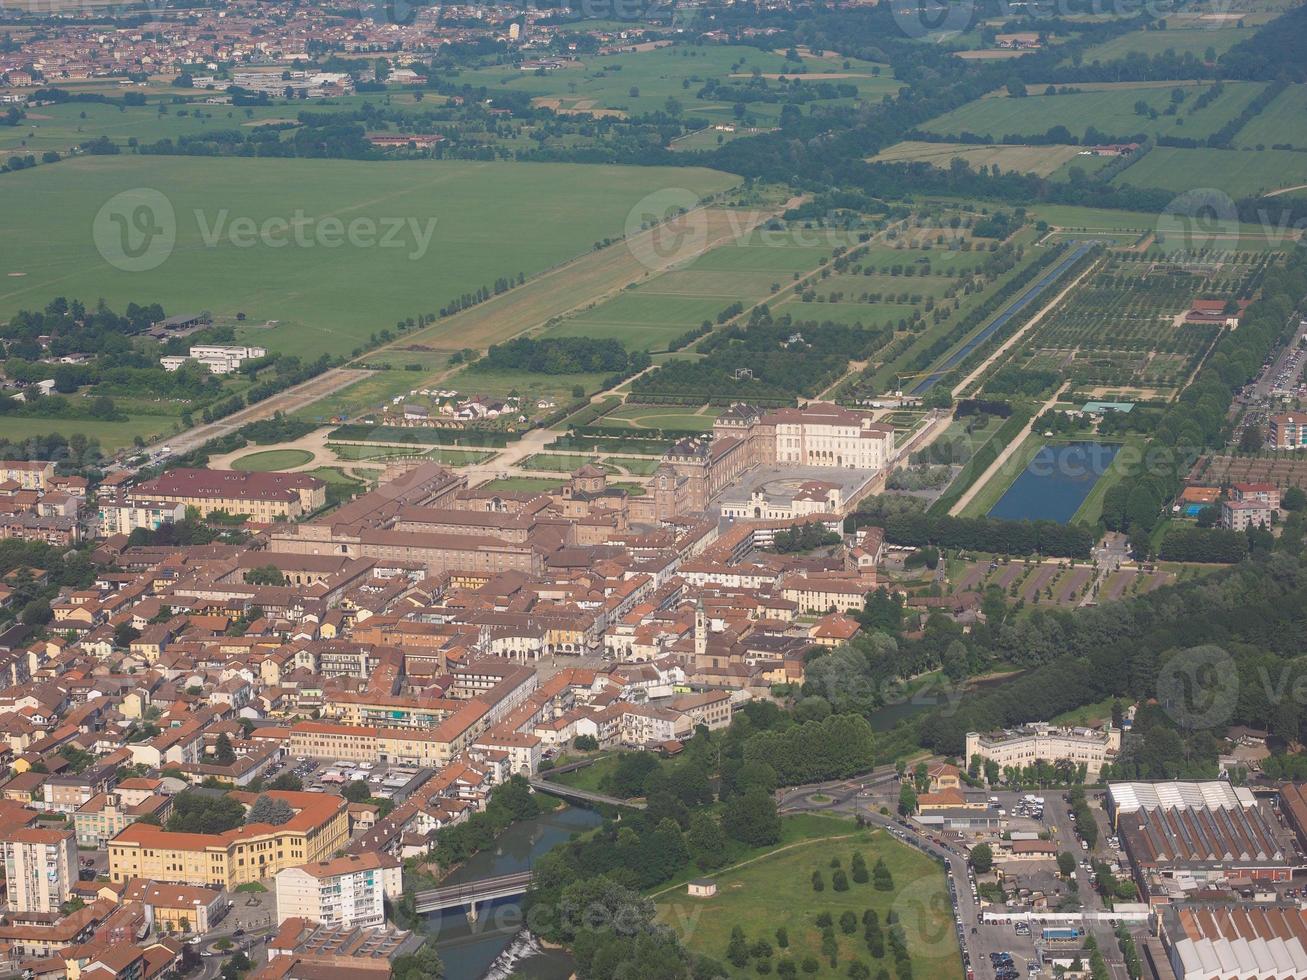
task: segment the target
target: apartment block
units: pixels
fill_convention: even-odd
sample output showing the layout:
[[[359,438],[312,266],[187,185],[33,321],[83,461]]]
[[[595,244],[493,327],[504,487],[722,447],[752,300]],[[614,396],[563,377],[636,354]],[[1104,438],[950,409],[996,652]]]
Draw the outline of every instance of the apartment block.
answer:
[[[299,918],[324,925],[349,928],[381,926],[385,924],[384,900],[398,898],[402,893],[402,873],[399,859],[383,853],[369,852],[283,869],[276,876],[277,919],[279,925],[289,918]]]
[[[17,912],[37,912],[58,913],[61,905],[72,897],[73,884],[78,880],[77,848],[73,831],[32,827],[13,830],[0,839],[6,878],[9,910]]]

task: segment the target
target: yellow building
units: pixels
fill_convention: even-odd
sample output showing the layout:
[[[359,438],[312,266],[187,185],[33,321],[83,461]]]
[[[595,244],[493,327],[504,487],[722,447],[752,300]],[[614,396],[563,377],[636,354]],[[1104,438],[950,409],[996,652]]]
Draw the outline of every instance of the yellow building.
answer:
[[[280,827],[264,823],[251,824],[219,834],[199,834],[171,832],[152,825],[137,823],[128,827],[109,842],[109,862],[111,879],[116,882],[137,878],[231,889],[238,885],[271,877],[286,868],[331,858],[348,840],[348,813],[346,801],[339,797],[305,792],[269,791],[266,795],[287,802],[295,814]],[[253,794],[231,794],[244,803],[253,803]]]

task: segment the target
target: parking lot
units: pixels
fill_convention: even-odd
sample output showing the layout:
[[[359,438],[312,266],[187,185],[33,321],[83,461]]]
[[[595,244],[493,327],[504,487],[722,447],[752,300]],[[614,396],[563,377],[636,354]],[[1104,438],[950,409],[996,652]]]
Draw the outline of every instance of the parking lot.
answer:
[[[264,777],[266,783],[287,772],[299,778],[306,792],[339,793],[343,787],[356,780],[367,782],[371,797],[402,802],[422,780],[428,771],[417,766],[381,763],[357,763],[344,760],[317,759],[301,756],[286,758],[270,766]]]

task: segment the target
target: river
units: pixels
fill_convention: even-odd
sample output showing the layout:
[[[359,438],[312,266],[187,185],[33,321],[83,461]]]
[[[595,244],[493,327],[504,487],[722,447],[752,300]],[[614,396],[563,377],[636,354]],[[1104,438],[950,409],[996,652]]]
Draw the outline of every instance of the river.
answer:
[[[565,952],[544,949],[521,928],[520,899],[508,899],[479,907],[477,920],[470,924],[461,909],[428,915],[427,920],[449,980],[498,980],[517,974],[537,980],[564,980],[572,974],[572,961]],[[478,854],[444,879],[441,884],[453,884],[526,870],[534,860],[576,833],[595,828],[602,820],[595,811],[569,806],[511,826],[491,849]]]

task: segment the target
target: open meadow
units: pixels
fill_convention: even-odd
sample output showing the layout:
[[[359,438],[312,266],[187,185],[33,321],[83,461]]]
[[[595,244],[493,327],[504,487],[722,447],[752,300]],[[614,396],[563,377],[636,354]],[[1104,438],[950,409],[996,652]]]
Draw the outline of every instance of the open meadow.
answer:
[[[1079,140],[1092,127],[1111,139],[1145,135],[1203,139],[1237,117],[1242,110],[1263,89],[1262,83],[1226,82],[1223,91],[1206,106],[1197,107],[1197,102],[1207,86],[1177,86],[1170,88],[1148,85],[1115,87],[1111,89],[1051,95],[1039,94],[1038,86],[1031,86],[1026,97],[991,96],[978,99],[926,123],[922,129],[948,137],[968,133],[1001,141],[1010,135],[1035,136],[1061,125]],[[1184,92],[1184,100],[1177,104],[1172,101],[1172,91]],[[1146,107],[1147,115],[1138,111]]]
[[[1217,188],[1235,199],[1278,191],[1307,192],[1307,154],[1289,150],[1227,150],[1212,148],[1186,148],[1158,145],[1113,180],[1114,184],[1170,190],[1180,194],[1195,188]]]
[[[57,294],[123,308],[128,302],[161,303],[169,314],[204,310],[279,322],[275,329],[244,330],[250,342],[292,354],[348,354],[381,329],[393,329],[397,320],[429,313],[502,277],[531,276],[590,251],[597,240],[621,236],[629,211],[643,196],[665,187],[683,187],[701,195],[723,190],[735,182],[726,174],[700,169],[433,161],[373,162],[264,159],[141,158],[126,155],[79,158],[6,176],[6,231],[0,250],[0,315],[44,305]],[[110,264],[100,250],[121,260],[120,234],[133,250],[145,239],[122,224],[129,217],[146,220],[154,246],[147,259],[164,258],[151,268],[130,272]],[[106,206],[117,193],[134,190],[134,197]],[[441,336],[439,321],[423,336]],[[167,249],[169,229],[175,229],[175,243]]]

